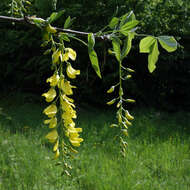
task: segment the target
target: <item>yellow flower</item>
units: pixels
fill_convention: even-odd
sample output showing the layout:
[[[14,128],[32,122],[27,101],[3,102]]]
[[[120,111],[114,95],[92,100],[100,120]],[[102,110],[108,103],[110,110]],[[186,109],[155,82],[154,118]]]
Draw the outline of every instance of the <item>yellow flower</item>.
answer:
[[[55,128],[57,125],[57,118],[55,117],[51,119],[49,126],[49,128]]]
[[[61,57],[61,50],[57,49],[52,55],[52,61],[53,63],[57,63],[59,60],[60,55]]]
[[[71,121],[73,122],[70,122],[64,121],[65,126],[68,127],[75,127],[75,124],[73,120]]]
[[[69,138],[70,141],[72,145],[77,147],[81,145],[79,144],[84,140],[81,138],[75,137],[73,138]]]
[[[59,84],[58,87],[63,90],[63,92],[67,95],[72,95],[73,93],[72,88],[77,88],[74,86],[70,85],[70,82],[68,81],[63,80],[65,79],[61,79]]]
[[[57,130],[53,130],[47,134],[45,138],[49,140],[49,142],[53,143],[57,140],[58,136]]]
[[[65,112],[62,114],[62,118],[65,120],[72,118],[75,119],[77,118],[76,113],[76,111],[72,111],[74,112]]]
[[[59,78],[59,75],[56,73],[45,81],[48,83],[49,81],[50,85],[50,86],[54,87],[58,84],[60,76]]]
[[[52,104],[49,106],[45,109],[44,109],[43,113],[45,114],[50,118],[54,117],[55,116],[57,112],[57,108],[56,105]]]
[[[70,133],[77,133],[82,132],[82,128],[75,128],[70,126],[70,128],[69,126],[67,131]]]
[[[64,54],[63,54],[62,58],[62,62],[67,61],[69,60],[69,56],[68,52]]]
[[[73,100],[69,98],[65,95],[61,95],[60,98],[60,102],[62,106],[63,110],[66,110],[64,111],[72,109],[72,107],[75,108],[75,105],[72,103],[70,103],[72,102],[68,100]]]
[[[71,60],[74,60],[72,61],[76,60],[76,53],[73,49],[69,48],[65,48],[65,52],[67,52],[64,54],[67,54]]]
[[[73,118],[67,118],[69,119],[65,119],[64,122],[65,127],[68,128],[70,126],[75,126],[75,124],[73,120],[71,119]]]
[[[56,92],[54,88],[49,88],[51,89],[47,92],[42,94],[42,96],[44,96],[45,97],[47,102],[49,102],[53,101],[53,100],[56,96]]]
[[[55,128],[57,125],[57,118],[55,117],[52,118],[47,120],[44,120],[44,124],[49,124],[49,128]]]
[[[76,78],[76,75],[80,75],[80,70],[76,70],[70,65],[72,64],[68,64],[66,69],[67,75],[69,78],[74,79]]]
[[[59,149],[57,149],[55,154],[54,159],[57,159],[58,158],[60,154]]]
[[[61,98],[66,101],[73,103],[74,101],[74,100],[70,98],[64,94],[65,95],[61,95]]]
[[[59,141],[58,139],[53,148],[53,151],[57,151],[59,145]]]

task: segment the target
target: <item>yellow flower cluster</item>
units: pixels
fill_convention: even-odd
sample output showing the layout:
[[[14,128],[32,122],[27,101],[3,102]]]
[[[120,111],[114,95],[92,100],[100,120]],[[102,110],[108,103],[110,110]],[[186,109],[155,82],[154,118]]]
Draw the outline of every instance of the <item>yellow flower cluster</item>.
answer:
[[[69,140],[73,146],[80,146],[80,143],[84,140],[81,138],[79,138],[79,132],[82,132],[82,128],[75,128],[75,124],[73,120],[74,119],[78,116],[76,116],[76,111],[74,109],[75,107],[73,103],[73,99],[68,98],[65,94],[61,96],[60,101],[61,107],[63,111],[62,118],[64,122],[64,125],[66,129],[65,135],[69,138]]]
[[[46,136],[46,138],[50,141],[48,142],[54,143],[53,151],[55,152],[55,158],[57,158],[58,157],[60,153],[59,148],[60,135],[58,134],[57,127],[57,119],[56,115],[58,111],[58,109],[56,105],[57,99],[58,101],[56,89],[57,86],[57,91],[59,92],[60,108],[61,118],[64,125],[63,130],[65,134],[69,139],[70,142],[72,146],[74,146],[78,147],[83,140],[83,139],[79,137],[79,132],[82,132],[82,128],[75,128],[75,122],[72,120],[77,118],[76,112],[74,108],[75,108],[74,101],[71,97],[67,97],[73,94],[73,90],[72,89],[77,87],[70,85],[70,81],[66,80],[65,76],[58,69],[51,77],[46,80],[46,82],[50,84],[50,88],[47,92],[42,94],[45,98],[47,102],[53,102],[48,107],[44,109],[43,113],[48,116],[48,119],[44,120],[44,124],[47,124],[52,129]],[[65,48],[64,50],[64,54],[62,54],[62,51],[58,49],[54,51],[53,55],[52,56],[52,61],[56,66],[60,59],[62,61],[60,62],[66,61],[70,60],[68,59],[75,60],[76,58],[76,52],[70,48]],[[68,78],[75,79],[76,75],[80,75],[80,70],[76,70],[72,67],[70,63],[67,62],[66,73],[68,77]],[[62,143],[63,145],[63,140]]]

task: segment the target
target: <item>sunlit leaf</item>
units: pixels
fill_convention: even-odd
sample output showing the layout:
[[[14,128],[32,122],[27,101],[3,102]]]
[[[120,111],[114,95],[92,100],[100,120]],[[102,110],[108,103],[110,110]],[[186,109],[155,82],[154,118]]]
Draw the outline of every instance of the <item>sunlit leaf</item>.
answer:
[[[122,51],[122,58],[126,57],[130,51],[131,50],[132,42],[133,39],[135,35],[133,34],[135,33],[128,33],[128,35],[124,42],[124,45]]]
[[[143,38],[140,42],[139,46],[140,50],[140,53],[149,53],[150,52],[150,48],[152,45],[156,40],[154,37],[150,36]]]
[[[69,15],[64,24],[64,29],[69,28],[70,24],[71,18]]]
[[[112,30],[113,29],[117,26],[119,22],[119,18],[115,17],[113,17],[109,24],[109,26]]]
[[[172,52],[176,50],[177,48],[177,42],[173,36],[159,36],[158,38],[159,42],[163,49],[164,48],[166,51],[171,52]]]
[[[134,20],[136,20],[135,13],[134,15],[133,11],[129,11],[131,12],[127,13],[121,17],[120,27],[127,23],[128,22]]]
[[[53,12],[47,20],[49,24],[55,21],[60,17],[62,16],[65,11],[63,10],[62,10],[58,12]]]
[[[94,35],[91,33],[89,34],[88,35],[88,51],[90,59],[92,66],[94,69],[97,75],[101,78],[101,74],[99,66],[98,58],[96,53],[94,49],[95,41]]]
[[[148,67],[150,73],[151,71],[151,73],[155,70],[156,66],[156,63],[158,59],[159,53],[157,39],[151,47],[150,54],[149,52],[148,59]]]
[[[112,42],[113,48],[115,55],[116,58],[119,63],[121,60],[121,53],[120,46],[120,42],[119,38],[115,37],[113,39],[112,37]]]
[[[66,29],[70,27],[75,19],[76,18],[72,18],[72,20],[70,16],[69,15],[64,24],[64,29]]]
[[[129,31],[135,27],[135,25],[136,27],[139,22],[138,20],[133,20],[128,22],[127,23],[122,26],[121,25],[120,31],[122,34],[122,31]]]

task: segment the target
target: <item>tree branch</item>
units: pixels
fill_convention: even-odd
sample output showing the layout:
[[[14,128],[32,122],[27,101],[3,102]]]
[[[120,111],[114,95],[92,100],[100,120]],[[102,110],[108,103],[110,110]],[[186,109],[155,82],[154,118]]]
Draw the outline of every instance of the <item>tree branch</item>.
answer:
[[[19,18],[4,16],[0,16],[0,21],[6,21],[15,22],[19,22],[23,23],[26,22],[24,18]]]
[[[4,22],[8,21],[10,22],[14,22],[26,24],[35,25],[32,21],[32,18],[30,17],[18,18],[6,16],[0,16],[0,21]],[[86,36],[90,33],[86,32],[83,32],[69,29],[65,29],[57,27],[53,27],[59,32],[61,32],[70,33],[82,36]],[[107,35],[97,36],[95,32],[94,35],[97,38],[104,40],[108,40],[108,39]]]

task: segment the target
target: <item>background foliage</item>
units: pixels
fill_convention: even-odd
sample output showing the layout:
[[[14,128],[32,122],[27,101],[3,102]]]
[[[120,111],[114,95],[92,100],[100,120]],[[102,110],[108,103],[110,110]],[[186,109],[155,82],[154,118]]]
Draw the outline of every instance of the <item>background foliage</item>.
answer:
[[[168,109],[172,111],[179,109],[189,109],[190,105],[189,100],[190,96],[189,94],[190,88],[188,83],[190,79],[190,66],[189,62],[190,58],[190,48],[189,44],[190,40],[190,2],[186,0],[182,2],[178,0],[169,1],[161,0],[140,0],[136,1],[132,0],[127,1],[121,0],[110,0],[108,4],[105,0],[88,1],[86,0],[58,0],[55,7],[55,0],[33,0],[33,6],[31,10],[31,14],[41,17],[47,18],[53,10],[65,10],[64,16],[58,20],[55,24],[62,27],[68,15],[75,19],[73,25],[73,29],[90,32],[96,32],[106,25],[110,20],[112,16],[119,16],[131,10],[135,12],[137,19],[141,21],[141,26],[138,30],[139,32],[157,35],[165,34],[169,35],[173,35],[178,39],[181,46],[176,53],[169,54],[162,51],[156,70],[153,74],[149,74],[147,70],[147,55],[139,54],[138,51],[137,41],[135,41],[132,51],[126,61],[136,72],[132,80],[128,84],[127,89],[131,96],[136,97],[138,105],[155,106],[164,109]],[[41,41],[40,29],[27,26],[2,22],[0,29],[0,39],[1,43],[0,50],[0,63],[1,67],[0,74],[0,83],[3,91],[7,92],[24,91],[41,94],[47,86],[45,85],[45,78],[51,75],[51,71],[49,67],[50,60],[48,56],[43,55],[44,48],[40,47]],[[72,47],[78,52],[76,67],[80,68],[82,73],[77,82],[78,89],[76,98],[81,101],[102,105],[106,104],[101,100],[106,98],[106,89],[118,78],[116,63],[113,57],[109,56],[104,49],[110,46],[109,42],[105,42],[99,41],[95,47],[98,53],[103,74],[103,80],[98,79],[91,66],[87,53],[87,48],[75,42],[72,43]],[[7,0],[0,1],[0,15],[7,15]]]

